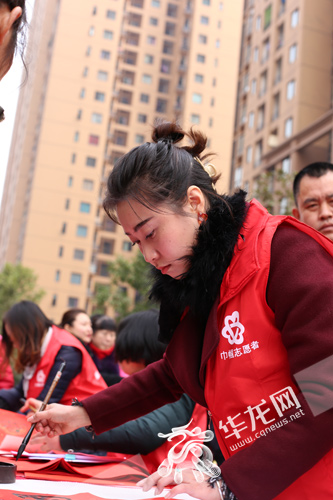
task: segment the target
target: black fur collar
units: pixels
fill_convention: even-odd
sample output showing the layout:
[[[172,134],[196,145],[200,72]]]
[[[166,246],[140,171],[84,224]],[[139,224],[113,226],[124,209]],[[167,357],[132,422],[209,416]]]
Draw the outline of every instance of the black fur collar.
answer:
[[[247,212],[246,195],[245,191],[240,191],[231,196],[219,196],[213,202],[208,212],[208,220],[199,227],[197,242],[193,248],[192,255],[188,257],[189,261],[189,269],[180,280],[176,280],[166,275],[162,275],[157,269],[153,269],[154,283],[151,292],[151,298],[161,303],[160,322],[160,340],[167,343],[171,340],[172,334],[180,319],[181,315],[187,307],[203,328],[205,324],[211,308],[218,294],[223,277],[231,261],[236,243]]]

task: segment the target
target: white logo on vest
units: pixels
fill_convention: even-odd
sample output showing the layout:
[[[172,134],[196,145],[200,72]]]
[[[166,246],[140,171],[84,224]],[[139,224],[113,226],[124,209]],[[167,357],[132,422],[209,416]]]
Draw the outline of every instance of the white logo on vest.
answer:
[[[37,387],[41,387],[45,385],[45,382],[46,378],[45,374],[42,369],[38,371],[36,375],[36,381],[35,386]]]
[[[223,337],[227,339],[230,345],[236,344],[238,345],[243,343],[244,339],[243,334],[245,330],[243,324],[239,322],[239,312],[235,310],[232,314],[225,317],[224,322],[225,325],[221,332]]]

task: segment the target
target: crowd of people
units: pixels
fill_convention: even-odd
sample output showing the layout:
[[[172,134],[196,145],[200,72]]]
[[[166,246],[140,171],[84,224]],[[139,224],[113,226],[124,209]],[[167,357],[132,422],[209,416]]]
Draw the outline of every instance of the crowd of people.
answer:
[[[332,359],[333,279],[332,266],[333,244],[333,165],[325,162],[312,163],[295,175],[293,216],[271,216],[257,200],[249,200],[242,189],[231,195],[217,194],[216,183],[219,177],[208,161],[205,135],[193,129],[187,132],[177,123],[164,121],[154,126],[151,141],[134,148],[117,161],[109,176],[104,208],[109,217],[123,227],[125,233],[155,270],[151,295],[160,305],[160,309],[133,314],[118,324],[106,315],[89,316],[83,309],[72,309],[65,312],[57,327],[35,303],[24,300],[12,306],[2,318],[1,363],[3,385],[0,391],[0,408],[28,413],[30,407],[38,409],[61,363],[69,362],[44,412],[30,412],[28,418],[40,434],[32,439],[30,448],[46,451],[75,449],[95,453],[117,452],[146,455],[150,476],[139,484],[145,492],[154,486],[159,494],[166,485],[175,484],[168,496],[186,493],[203,500],[295,500],[332,499],[333,443],[332,425],[333,409]],[[185,426],[192,419],[195,428],[215,430],[214,456],[220,467],[200,483],[194,475],[185,470],[180,485],[174,474],[166,476],[155,471],[165,458],[171,445],[156,438],[156,433],[167,435],[174,427]],[[0,0],[0,79],[10,68],[19,32],[25,24],[25,0]],[[10,363],[22,379],[14,386]],[[94,439],[86,430],[87,426],[94,431]],[[179,145],[186,138],[189,145]]]

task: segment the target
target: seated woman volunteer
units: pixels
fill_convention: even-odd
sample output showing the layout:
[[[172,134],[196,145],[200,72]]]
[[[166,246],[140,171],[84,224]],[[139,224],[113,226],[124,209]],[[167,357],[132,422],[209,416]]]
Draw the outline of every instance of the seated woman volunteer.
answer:
[[[295,500],[332,499],[333,441],[332,374],[333,243],[311,228],[288,216],[271,216],[255,199],[248,203],[242,190],[231,196],[218,195],[214,188],[217,178],[205,161],[206,138],[198,131],[185,132],[175,123],[160,123],[153,131],[153,142],[136,147],[119,159],[110,174],[104,207],[111,218],[120,222],[133,244],[138,245],[146,260],[156,268],[152,295],[161,301],[160,321],[161,337],[169,343],[164,358],[107,390],[83,400],[80,406],[49,405],[47,411],[29,417],[29,422],[39,422],[37,429],[52,436],[91,424],[97,434],[176,399],[184,392],[210,410],[219,445],[226,459],[221,466],[221,474],[218,480],[196,483],[190,470],[183,482],[173,488],[171,495],[185,492],[205,500],[236,497],[240,500]],[[156,483],[158,492],[173,479],[155,473],[141,483],[146,491]],[[176,145],[186,136],[190,141],[188,145]]]
[[[2,326],[2,342],[5,350],[6,360],[13,357],[15,371],[24,373],[21,380],[14,388],[0,390],[0,408],[15,411],[27,411],[28,405],[22,405],[22,398],[34,398],[43,401],[58,370],[63,361],[67,361],[62,375],[49,401],[71,404],[73,398],[77,397],[82,398],[93,394],[107,387],[90,356],[82,345],[80,341],[71,334],[55,326],[44,314],[37,304],[29,301],[21,301],[13,306],[3,317]],[[14,348],[17,352],[17,357],[14,353]]]
[[[63,450],[86,451],[90,449],[90,453],[104,451],[134,455],[141,454],[148,470],[152,472],[156,470],[167,454],[169,449],[175,445],[174,440],[166,442],[166,438],[159,437],[158,433],[169,434],[172,428],[186,425],[193,419],[189,428],[193,428],[198,425],[205,429],[207,425],[207,413],[203,407],[197,405],[184,393],[178,401],[164,406],[146,415],[96,436],[83,429],[79,429],[69,434],[52,438],[37,435],[30,442],[27,450],[33,452],[48,452],[52,450]],[[131,375],[141,370],[150,364],[162,358],[166,347],[163,343],[158,341],[158,311],[152,309],[131,314],[119,323],[115,349],[117,357],[125,373]]]

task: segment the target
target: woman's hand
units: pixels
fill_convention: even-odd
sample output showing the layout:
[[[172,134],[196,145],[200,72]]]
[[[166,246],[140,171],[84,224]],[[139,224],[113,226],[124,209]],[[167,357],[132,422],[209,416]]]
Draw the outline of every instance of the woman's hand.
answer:
[[[204,476],[204,481],[199,482],[196,478],[198,471],[190,469],[181,470],[182,477],[182,481],[171,489],[165,496],[165,498],[174,498],[176,495],[185,493],[195,498],[202,500],[222,500],[217,485],[213,488],[207,483],[208,476]],[[176,483],[174,479],[175,470],[169,476],[162,477],[158,471],[136,484],[141,487],[145,493],[155,486],[155,495],[160,494],[166,486]]]
[[[34,398],[29,398],[25,401],[24,405],[18,410],[22,413],[29,411],[28,415],[29,414],[30,416],[30,412],[34,412],[33,413],[37,412],[42,404],[42,402],[41,401]]]
[[[58,435],[50,439],[48,436],[37,435],[33,435],[26,448],[27,453],[48,453],[52,451],[63,451],[60,444],[60,439]]]
[[[87,412],[82,406],[68,406],[55,403],[46,406],[45,410],[41,412],[37,412],[27,418],[30,423],[36,423],[36,431],[51,438],[60,435],[69,433],[81,427],[89,426],[91,422]]]

